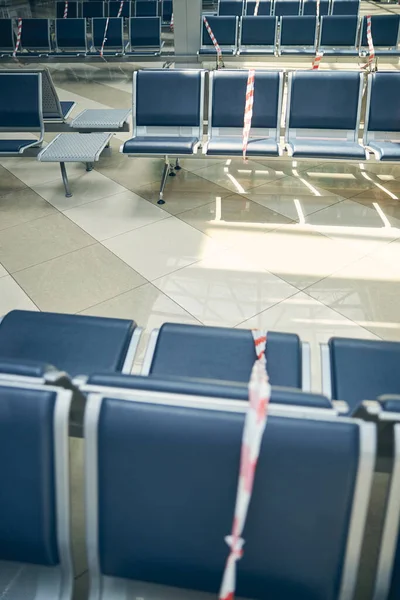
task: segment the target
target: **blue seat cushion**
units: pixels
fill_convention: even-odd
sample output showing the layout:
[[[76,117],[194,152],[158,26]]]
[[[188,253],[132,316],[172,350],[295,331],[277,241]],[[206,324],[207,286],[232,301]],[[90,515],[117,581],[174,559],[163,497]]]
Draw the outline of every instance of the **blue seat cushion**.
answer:
[[[72,101],[60,101],[60,104],[63,116],[65,118],[69,113],[75,105],[76,103]]]
[[[393,395],[387,394],[389,395],[383,395],[378,398],[378,400],[384,412],[388,412],[399,413],[399,422],[400,420],[400,395]]]
[[[364,160],[366,157],[366,152],[364,148],[356,142],[352,142],[340,140],[335,141],[304,139],[294,140],[290,139],[288,144],[292,151],[292,157],[302,157],[344,159],[354,158]]]
[[[0,358],[0,374],[4,374],[22,377],[28,377],[41,378],[45,376],[48,372],[57,370],[53,366],[44,363],[31,360],[27,360],[19,361],[15,359]]]
[[[30,145],[35,141],[32,139],[28,140],[6,139],[4,140],[0,140],[0,153],[13,153],[17,154],[22,153],[23,149]]]
[[[400,142],[381,142],[376,141],[368,143],[368,147],[374,150],[379,152],[379,160],[384,161],[399,160],[400,156]]]
[[[256,56],[261,55],[261,56],[266,55],[273,55],[275,54],[275,50],[272,46],[270,49],[266,48],[258,48],[254,47],[252,48],[248,47],[250,48],[241,48],[239,52],[240,55],[252,55]]]
[[[315,48],[304,48],[289,47],[285,48],[282,48],[279,52],[280,55],[315,55],[316,51]]]
[[[330,48],[332,49],[327,48],[323,48],[323,55],[330,56],[358,56],[358,51],[354,48]]]
[[[210,140],[207,147],[207,155],[236,155],[241,156],[243,152],[243,143],[241,138],[223,137],[217,137]],[[249,140],[247,148],[247,155],[252,156],[261,156],[265,155],[274,156],[279,156],[279,148],[276,140],[267,138],[257,139]]]
[[[112,372],[121,372],[135,326],[135,321],[75,315],[21,311],[16,310],[7,314],[0,324],[0,357],[20,361],[30,360],[53,364],[60,370],[65,371],[71,376],[86,374],[101,370]]]
[[[139,136],[126,141],[123,148],[123,153],[132,154],[156,154],[160,155],[167,154],[193,154],[195,145],[200,141],[195,137],[143,137]]]
[[[209,48],[202,48],[199,50],[199,54],[202,55],[216,55],[216,51],[214,47],[212,46]],[[227,55],[233,55],[235,51],[234,49],[230,49],[222,48],[222,56]]]

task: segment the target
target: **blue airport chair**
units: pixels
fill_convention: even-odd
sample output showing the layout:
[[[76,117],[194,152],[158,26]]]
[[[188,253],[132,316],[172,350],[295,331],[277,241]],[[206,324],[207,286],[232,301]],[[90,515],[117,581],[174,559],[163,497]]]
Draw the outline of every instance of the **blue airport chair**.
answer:
[[[94,18],[92,21],[92,51],[99,53],[102,47],[105,38],[104,50],[104,54],[108,53],[113,55],[118,54],[122,54],[124,50],[123,27],[123,18]]]
[[[12,19],[0,19],[0,54],[8,54],[14,52],[15,47],[15,43],[13,28],[13,23]]]
[[[135,17],[154,17],[159,15],[159,4],[158,0],[135,0]]]
[[[257,16],[270,16],[272,11],[272,4],[273,4],[271,0],[261,0],[259,3],[258,12]],[[256,0],[245,0],[245,8],[244,15],[254,16],[254,12],[256,4]]]
[[[289,54],[294,54],[305,55],[310,54],[314,55],[316,51],[317,18],[314,16],[282,16],[280,20],[280,30],[278,51],[280,55]]]
[[[82,2],[82,17],[88,19],[99,17],[104,17],[105,12],[104,10],[105,6],[105,2],[94,0],[96,1],[86,1]]]
[[[304,0],[303,5],[303,15],[316,16],[317,12],[317,0]],[[330,8],[330,0],[320,0],[320,7],[319,11],[321,16],[328,15]]]
[[[50,52],[51,50],[50,32],[49,19],[22,19],[21,44],[19,52],[25,51],[34,52]]]
[[[295,16],[300,14],[301,4],[300,0],[275,0],[274,7],[274,15],[279,17],[286,15]]]
[[[360,0],[332,0],[332,4],[331,13],[333,15],[354,15],[358,16],[359,12],[360,4]]]
[[[207,16],[207,20],[215,37],[217,40],[223,54],[235,54],[237,48],[238,34],[238,17],[234,16],[213,16]],[[216,55],[216,51],[212,41],[203,21],[202,22],[202,31],[201,46],[199,54]]]
[[[390,14],[386,15],[371,15],[371,32],[373,40],[375,54],[378,56],[398,56],[400,53],[398,46],[399,42],[399,33],[400,15]],[[368,54],[368,44],[366,32],[367,28],[367,21],[364,15],[361,24],[360,53],[361,56]]]
[[[233,16],[242,17],[244,5],[243,0],[219,0],[218,5],[218,16]]]
[[[74,1],[68,1],[67,10],[67,19],[76,18],[80,18],[80,2]],[[65,1],[56,1],[56,19],[63,19],[64,17],[65,9],[66,5]]]
[[[131,18],[131,2],[127,1],[123,2],[121,14],[119,15],[119,13],[121,6],[121,1],[110,1],[108,4],[108,15],[111,17],[115,17],[119,16],[123,18]]]
[[[400,91],[400,73],[395,72],[382,72],[370,74],[368,78],[367,101],[364,131],[364,144],[373,151],[377,159],[383,161],[398,161],[400,157],[400,113],[396,99]]]
[[[161,17],[132,17],[129,22],[129,40],[130,52],[137,54],[154,54],[156,55],[161,53]]]
[[[348,55],[353,56],[358,54],[357,48],[358,16],[347,15],[343,16],[337,16],[323,16],[321,20],[319,38],[319,49],[326,55],[330,56],[335,55],[336,56]]]
[[[242,16],[240,24],[239,54],[260,55],[274,55],[276,51],[276,42],[278,18],[270,16]]]
[[[87,54],[86,20],[85,18],[77,18],[75,19],[56,19],[55,24],[55,40],[56,52],[61,53],[66,53],[74,55]]]

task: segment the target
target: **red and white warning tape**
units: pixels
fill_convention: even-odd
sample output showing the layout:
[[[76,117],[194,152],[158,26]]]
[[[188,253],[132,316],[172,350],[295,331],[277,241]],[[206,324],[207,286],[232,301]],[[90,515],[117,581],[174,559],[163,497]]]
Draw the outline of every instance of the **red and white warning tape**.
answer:
[[[323,56],[323,52],[322,51],[318,51],[316,54],[312,64],[312,70],[316,70],[319,69],[320,63]]]
[[[68,14],[68,0],[66,0],[65,3],[63,17],[64,19],[67,18]]]
[[[255,72],[254,70],[249,70],[248,75],[246,90],[246,96],[244,117],[243,138],[243,159],[246,160],[246,155],[251,126],[253,112],[254,94]]]
[[[170,30],[173,31],[174,31],[174,16],[172,12],[171,16],[170,25]]]
[[[20,18],[18,18],[18,23],[17,21],[18,26],[18,30],[17,35],[16,45],[13,53],[13,57],[16,57],[16,54],[19,48],[21,43],[22,29],[22,19]]]
[[[375,58],[375,54],[372,35],[372,30],[371,15],[367,16],[367,28],[366,32],[368,45],[369,53],[368,66],[369,66],[374,62]]]
[[[266,346],[266,335],[257,331],[253,331],[253,335],[257,357],[252,370],[249,385],[249,405],[245,420],[242,441],[240,468],[234,517],[231,535],[224,538],[230,548],[230,552],[226,564],[219,596],[219,600],[233,600],[236,586],[236,562],[242,557],[244,541],[241,537],[245,524],[253,487],[255,473],[265,427],[267,420],[267,413],[271,392],[266,366],[265,350]]]
[[[100,51],[100,56],[103,57],[105,44],[107,40],[107,34],[109,22],[109,16],[106,21],[105,29],[104,32],[104,36]]]
[[[214,35],[206,17],[204,17],[204,24],[209,35],[211,39],[215,49],[217,53],[217,61],[219,66],[223,66],[222,52],[220,47]]]
[[[316,17],[319,18],[320,16],[320,0],[317,0],[316,5]]]
[[[121,17],[124,3],[124,0],[121,0],[119,8],[117,15],[117,18]]]
[[[260,3],[260,0],[257,0],[255,5],[254,12],[254,16],[257,16],[258,14],[259,7]]]

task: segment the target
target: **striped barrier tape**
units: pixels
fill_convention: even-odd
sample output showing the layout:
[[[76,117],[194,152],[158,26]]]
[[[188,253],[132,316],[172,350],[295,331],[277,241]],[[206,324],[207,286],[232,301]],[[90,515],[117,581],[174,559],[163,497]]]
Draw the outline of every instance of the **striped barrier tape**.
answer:
[[[371,15],[367,16],[367,28],[366,32],[368,45],[369,55],[368,64],[369,68],[374,61],[375,59],[375,54],[372,35],[372,30]]]
[[[68,15],[68,0],[66,0],[65,3],[64,9],[63,18],[66,19]]]
[[[206,17],[203,18],[204,24],[212,42],[217,53],[217,62],[218,66],[222,67],[224,66],[221,49],[214,35]]]
[[[171,16],[170,25],[170,30],[173,31],[174,31],[174,16],[172,12]]]
[[[22,19],[20,18],[18,18],[17,25],[18,23],[18,28],[16,44],[13,54],[13,57],[16,57],[16,54],[19,48],[21,43],[22,29]]]
[[[254,16],[257,16],[258,14],[259,7],[260,3],[260,0],[257,0],[255,5],[254,12]]]
[[[246,95],[244,116],[243,139],[243,159],[246,160],[246,155],[249,137],[250,135],[252,118],[253,112],[254,94],[255,74],[255,70],[249,70],[248,75],[246,90]]]
[[[312,70],[316,70],[319,69],[320,63],[323,56],[323,52],[322,51],[318,51],[316,54],[312,64]]]
[[[320,0],[317,0],[316,5],[316,16],[318,20],[320,16]]]
[[[226,564],[219,596],[219,600],[233,600],[236,586],[236,563],[242,557],[244,541],[241,535],[244,528],[252,492],[255,474],[263,436],[267,420],[267,413],[271,392],[266,366],[266,359],[265,352],[267,337],[261,332],[253,330],[253,335],[257,357],[251,373],[249,385],[249,405],[245,419],[242,441],[239,477],[232,531],[231,535],[224,538],[230,548],[230,552]]]
[[[103,57],[105,44],[107,40],[107,34],[109,22],[109,16],[106,21],[106,25],[105,26],[103,42],[102,43],[100,52],[100,56]]]
[[[121,17],[124,3],[124,0],[121,0],[119,9],[117,14],[117,18],[120,18]]]

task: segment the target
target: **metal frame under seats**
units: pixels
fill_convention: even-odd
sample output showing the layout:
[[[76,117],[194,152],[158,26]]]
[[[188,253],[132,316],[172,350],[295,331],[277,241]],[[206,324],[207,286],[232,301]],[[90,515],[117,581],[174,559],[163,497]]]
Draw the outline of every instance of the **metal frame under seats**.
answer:
[[[161,17],[132,17],[129,21],[129,44],[130,52],[136,54],[155,55],[159,55],[161,51]]]
[[[219,0],[218,5],[218,16],[236,16],[240,17],[243,15],[244,5],[243,0]]]
[[[15,310],[7,314],[0,324],[0,357],[15,361],[31,361],[53,365],[58,369],[67,373],[72,377],[104,371],[110,373],[130,373],[141,332],[133,320],[106,318],[77,315]]]
[[[51,51],[50,30],[49,19],[22,19],[21,44],[19,52],[49,52]]]
[[[357,45],[357,36],[359,25],[359,21],[357,16],[349,15],[342,16],[337,14],[336,16],[323,16],[320,21],[319,42],[319,49],[324,55],[339,56],[347,55],[354,56],[358,54]]]
[[[276,41],[278,18],[270,16],[242,16],[240,24],[239,54],[262,55],[274,55],[276,51]]]
[[[368,76],[368,85],[367,92],[366,113],[364,129],[364,144],[374,152],[376,158],[381,161],[398,161],[400,157],[400,113],[398,105],[394,100],[400,92],[400,73],[396,71],[392,72],[381,72],[373,73]]]
[[[13,28],[13,23],[12,19],[0,19],[0,55],[12,53],[15,48],[15,42]]]
[[[388,497],[386,507],[386,512],[382,537],[373,600],[397,600],[400,595],[400,494],[400,424],[394,425],[394,447],[393,466]]]
[[[400,14],[387,15],[372,15],[371,20],[371,30],[375,53],[378,56],[400,55],[399,42],[399,36]],[[368,55],[368,45],[366,33],[367,25],[366,17],[364,16],[361,23],[360,50],[360,56]]]
[[[66,19],[76,18],[80,17],[79,16],[79,8],[81,3],[76,1],[68,1],[67,8],[67,14]],[[66,1],[56,1],[56,19],[63,19],[66,6]]]
[[[112,0],[108,4],[108,15],[111,17],[117,17],[120,9],[121,2]],[[124,1],[122,7],[122,11],[120,17],[125,18],[130,18],[131,14],[131,1]]]
[[[246,90],[248,75],[248,70],[218,70],[209,73],[209,99],[208,140],[203,149],[205,155],[239,156],[243,155],[243,128]],[[246,155],[251,156],[278,156],[282,153],[279,146],[281,113],[283,92],[283,73],[276,71],[257,71],[255,73],[253,114]]]
[[[90,577],[89,600],[101,600],[113,597],[160,597],[181,600],[195,599],[203,591],[202,598],[215,598],[219,590],[228,552],[224,539],[231,531],[236,495],[242,436],[247,403],[166,392],[108,390],[101,394],[89,394],[85,415],[85,494],[88,562]],[[270,405],[268,422],[263,439],[244,536],[246,542],[237,577],[237,596],[256,599],[292,597],[344,600],[353,599],[372,481],[376,442],[375,425],[357,420],[320,415],[317,408],[312,416],[304,417],[300,409]],[[310,524],[305,534],[305,523]]]
[[[258,10],[257,16],[270,16],[272,11],[272,6],[273,2],[270,0],[260,0]],[[245,0],[244,15],[249,16],[254,16],[254,12],[256,4],[257,4],[256,0]]]
[[[292,54],[305,55],[310,54],[314,55],[316,50],[317,36],[317,27],[318,21],[316,16],[281,16],[280,23],[278,47],[278,51],[279,55]]]
[[[359,72],[321,71],[300,71],[289,73],[288,80],[288,93],[285,140],[289,155],[295,158],[341,159],[353,159],[364,160],[370,156],[358,142],[363,84],[363,74]]]
[[[207,20],[223,54],[230,54],[232,55],[236,53],[238,36],[238,25],[239,21],[238,17],[232,16],[213,16],[207,16]],[[201,46],[199,54],[216,55],[216,51],[212,41],[203,21],[202,19],[202,31]]]
[[[277,16],[285,16],[283,15],[295,16],[300,14],[301,4],[300,0],[275,0],[274,5],[274,15]]]
[[[124,49],[123,28],[123,18],[111,18],[92,18],[92,43],[91,52],[99,53],[105,39],[104,48],[104,55],[110,54],[114,55],[123,53]]]
[[[71,600],[73,591],[73,566],[71,554],[70,524],[69,474],[68,423],[72,392],[50,387],[8,383],[0,385],[1,418],[0,423],[0,475],[2,483],[0,498],[0,595],[10,600]]]
[[[359,12],[360,4],[360,0],[332,0],[331,11],[331,15],[354,15],[358,16]]]
[[[165,323],[160,329],[152,332],[143,364],[142,374],[163,377],[188,377],[206,380],[221,380],[248,383],[253,365],[256,359],[253,337],[251,331],[228,328],[210,327],[181,324]],[[273,332],[269,332],[266,352],[270,381],[272,385],[303,389],[308,392],[310,388],[310,366],[309,345],[301,342],[297,335]],[[229,348],[229,352],[222,352],[222,348]]]
[[[70,54],[78,56],[86,54],[88,50],[87,46],[86,27],[86,18],[64,19],[62,18],[55,21],[55,44],[57,53]]]
[[[133,78],[133,137],[121,146],[120,151],[131,156],[165,156],[165,161],[160,190],[159,205],[164,203],[163,194],[168,174],[174,173],[173,169],[168,160],[168,155],[177,157],[182,156],[189,156],[196,153],[201,143],[203,130],[204,94],[204,71],[184,69],[165,70],[161,69],[135,71]]]
[[[303,0],[303,9],[302,14],[306,16],[307,15],[316,16],[317,12],[317,0]],[[330,0],[320,0],[320,6],[319,8],[320,16],[328,15],[330,10]]]
[[[135,17],[150,17],[159,16],[159,12],[160,4],[158,0],[135,0],[134,6],[135,8]]]
[[[42,144],[44,136],[44,126],[42,110],[42,88],[41,73],[26,73],[22,70],[18,73],[9,73],[5,71],[0,72],[0,155],[9,157],[23,155],[36,156]],[[23,137],[23,133],[36,134],[39,138],[29,138]],[[22,136],[17,139],[8,135],[16,133]]]
[[[82,12],[82,17],[87,18],[85,19],[90,19],[98,17],[104,17],[105,2],[96,0],[94,1],[84,1],[81,6]]]

